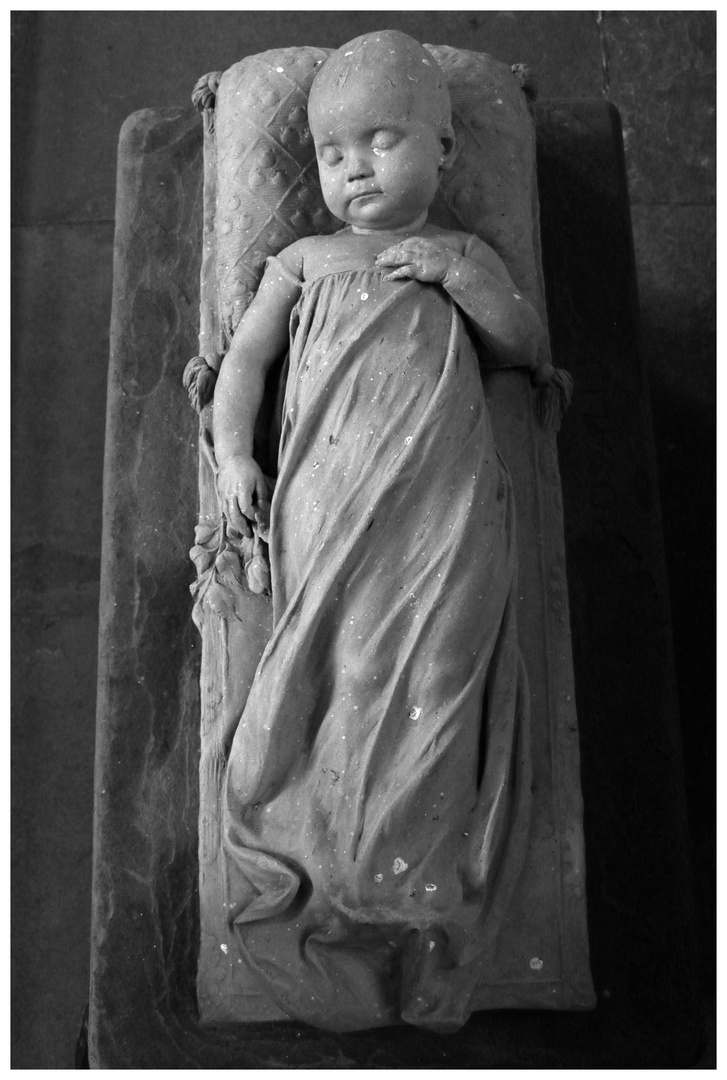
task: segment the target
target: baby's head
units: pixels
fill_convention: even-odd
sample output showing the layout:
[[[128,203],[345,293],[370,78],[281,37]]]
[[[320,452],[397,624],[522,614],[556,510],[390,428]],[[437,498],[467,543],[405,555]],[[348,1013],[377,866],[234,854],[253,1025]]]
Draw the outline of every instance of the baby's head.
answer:
[[[329,57],[312,83],[308,105],[309,121],[316,146],[324,196],[334,215],[355,225],[374,228],[404,228],[409,212],[425,213],[435,194],[441,170],[451,165],[457,152],[451,121],[451,106],[445,78],[435,59],[417,41],[397,31],[381,31],[364,35],[344,45]],[[402,204],[399,213],[391,213],[394,201]]]
[[[411,37],[398,31],[384,30],[363,35],[342,46],[328,58],[314,80],[309,97],[309,108],[313,113],[363,97],[376,103],[382,111],[386,109],[398,117],[424,116],[438,132],[451,135],[451,105],[447,85],[442,71],[434,57]]]

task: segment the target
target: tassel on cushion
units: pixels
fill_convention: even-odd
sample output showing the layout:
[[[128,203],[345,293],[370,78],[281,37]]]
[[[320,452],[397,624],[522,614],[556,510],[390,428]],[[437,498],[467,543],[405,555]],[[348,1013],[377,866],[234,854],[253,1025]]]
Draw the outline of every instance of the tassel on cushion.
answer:
[[[192,103],[203,115],[206,129],[211,135],[214,131],[214,112],[218,87],[222,72],[212,72],[201,77],[197,82],[192,93]]]
[[[188,394],[192,405],[199,414],[212,399],[220,360],[216,357],[207,357],[197,356],[191,359],[185,369],[183,376],[183,384]],[[217,359],[217,368],[208,362]]]
[[[539,423],[547,430],[557,432],[571,401],[573,389],[573,379],[567,371],[555,368],[552,364],[546,361],[537,365],[530,375],[531,384],[537,390],[535,408]]]

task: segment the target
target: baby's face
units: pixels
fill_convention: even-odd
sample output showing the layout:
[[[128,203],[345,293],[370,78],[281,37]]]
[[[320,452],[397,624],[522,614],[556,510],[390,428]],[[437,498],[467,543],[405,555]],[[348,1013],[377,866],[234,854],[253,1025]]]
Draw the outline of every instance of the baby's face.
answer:
[[[315,143],[323,195],[327,206],[336,217],[359,230],[400,230],[423,223],[438,187],[440,169],[445,151],[442,140],[427,118],[425,107],[407,100],[405,94],[359,85],[349,86],[334,101],[315,99],[309,112],[309,120]]]

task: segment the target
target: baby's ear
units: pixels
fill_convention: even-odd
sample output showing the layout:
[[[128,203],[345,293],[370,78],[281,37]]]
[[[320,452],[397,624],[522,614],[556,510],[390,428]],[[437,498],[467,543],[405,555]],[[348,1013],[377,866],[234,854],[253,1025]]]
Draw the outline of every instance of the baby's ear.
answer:
[[[440,141],[442,150],[442,154],[440,158],[440,170],[447,170],[452,168],[459,151],[459,147],[452,126],[448,125],[440,134]]]

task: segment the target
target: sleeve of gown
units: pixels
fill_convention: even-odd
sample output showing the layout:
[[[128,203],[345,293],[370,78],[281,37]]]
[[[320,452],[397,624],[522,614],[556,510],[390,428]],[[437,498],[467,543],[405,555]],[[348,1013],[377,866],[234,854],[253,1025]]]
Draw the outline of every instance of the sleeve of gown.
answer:
[[[298,288],[302,288],[303,283],[299,275],[286,264],[284,254],[281,256],[269,256],[266,261],[266,271],[271,270],[278,271],[289,284],[298,286]]]

